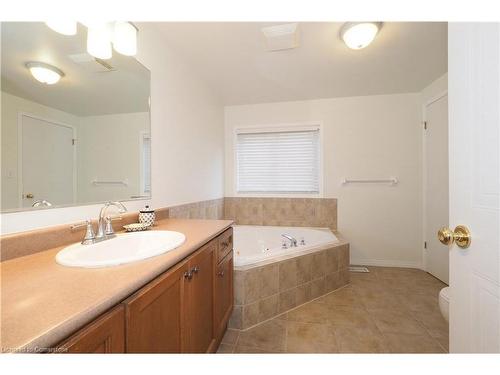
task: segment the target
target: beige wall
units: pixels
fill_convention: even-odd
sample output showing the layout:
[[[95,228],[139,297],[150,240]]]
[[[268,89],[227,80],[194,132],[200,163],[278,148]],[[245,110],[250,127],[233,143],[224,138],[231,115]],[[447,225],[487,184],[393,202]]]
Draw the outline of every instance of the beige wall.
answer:
[[[234,196],[233,133],[238,126],[259,126],[307,122],[321,122],[323,127],[324,198],[338,198],[338,228],[351,244],[351,260],[353,264],[365,264],[421,267],[422,260],[422,137],[420,93],[340,98],[225,107],[226,144],[226,174],[225,187],[227,196]],[[397,177],[400,182],[397,186],[377,185],[360,185],[344,186],[340,184],[341,178],[385,178],[390,176]]]
[[[439,95],[447,91],[448,87],[448,75],[447,73],[437,79],[424,88],[420,94],[421,96],[421,103],[424,107],[430,100],[434,99]]]
[[[151,70],[152,169],[153,205],[158,206],[169,206],[223,197],[224,165],[224,123],[223,106],[214,93],[197,77],[186,63],[176,54],[169,47],[151,26],[140,25],[142,39],[138,42],[141,49],[138,56],[139,61]]]
[[[152,144],[152,207],[168,206],[223,197],[224,163],[224,137],[223,108],[217,98],[178,55],[171,50],[154,28],[154,24],[139,24],[138,60],[151,70],[151,122]],[[97,217],[101,204],[75,207],[16,213],[1,214],[2,234],[73,222],[91,217]],[[147,201],[133,201],[124,204],[131,210],[139,210]]]
[[[78,129],[80,118],[71,114],[18,97],[4,92],[0,92],[2,109],[1,118],[1,186],[2,191],[1,198],[1,208],[6,209],[17,208],[19,203],[18,200],[18,113],[23,112],[49,120],[55,121],[74,126]]]
[[[78,173],[77,190],[77,202],[95,202],[104,201],[112,197],[117,200],[126,200],[133,196],[141,195],[140,182],[141,161],[140,154],[140,135],[144,132],[149,133],[149,113],[143,112],[141,113],[127,113],[110,115],[82,117],[77,137],[77,169]],[[116,185],[96,186],[91,183],[94,179],[120,181],[127,181],[127,186]]]

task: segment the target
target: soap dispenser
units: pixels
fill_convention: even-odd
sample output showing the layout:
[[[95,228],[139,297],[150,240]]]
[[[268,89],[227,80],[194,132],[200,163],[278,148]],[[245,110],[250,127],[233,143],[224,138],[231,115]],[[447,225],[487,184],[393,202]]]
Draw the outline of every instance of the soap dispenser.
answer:
[[[155,221],[155,211],[148,206],[150,205],[146,205],[144,209],[139,211],[139,223],[145,224],[149,226],[153,226]]]

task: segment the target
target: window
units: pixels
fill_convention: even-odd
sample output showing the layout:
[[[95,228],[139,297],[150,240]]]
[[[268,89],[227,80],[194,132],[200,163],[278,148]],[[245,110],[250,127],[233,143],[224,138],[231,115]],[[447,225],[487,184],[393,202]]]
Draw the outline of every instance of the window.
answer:
[[[240,193],[297,193],[316,194],[320,192],[320,142],[319,127],[307,129],[258,131],[252,131],[241,129],[237,131],[236,160],[236,190]]]
[[[151,137],[149,133],[141,132],[141,168],[141,194],[148,195],[151,193]]]

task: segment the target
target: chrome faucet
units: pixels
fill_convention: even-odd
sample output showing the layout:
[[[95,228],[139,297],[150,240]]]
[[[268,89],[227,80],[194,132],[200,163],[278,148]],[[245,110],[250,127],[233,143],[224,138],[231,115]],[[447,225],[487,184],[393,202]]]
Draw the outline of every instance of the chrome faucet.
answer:
[[[114,217],[106,215],[107,211],[110,206],[114,206],[118,209],[119,213],[123,213],[127,211],[126,207],[121,203],[117,201],[113,202],[107,201],[101,209],[99,214],[97,230],[97,234],[94,233],[91,220],[89,219],[83,222],[72,225],[71,230],[85,226],[86,228],[86,232],[84,238],[81,243],[84,245],[88,245],[103,241],[111,238],[115,237],[112,225],[112,220],[120,220],[122,216],[114,216]]]
[[[127,210],[125,206],[121,202],[115,201],[109,201],[104,204],[105,205],[101,208],[98,220],[97,233],[95,237],[98,241],[103,239],[106,237],[110,237],[114,236],[114,232],[111,223],[113,217],[106,215],[107,211],[109,207],[113,206],[117,208],[119,213],[125,213]]]
[[[53,205],[48,201],[46,200],[36,200],[32,205],[32,207],[41,207],[39,206],[49,207]]]
[[[290,247],[297,247],[297,240],[293,237],[287,234],[282,234],[281,236],[289,240],[290,242]]]

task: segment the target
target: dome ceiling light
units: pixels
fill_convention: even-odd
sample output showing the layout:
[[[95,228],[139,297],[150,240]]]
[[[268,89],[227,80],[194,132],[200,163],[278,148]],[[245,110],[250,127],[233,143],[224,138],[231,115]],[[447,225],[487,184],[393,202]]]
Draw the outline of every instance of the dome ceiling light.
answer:
[[[65,74],[59,69],[51,65],[45,63],[39,62],[29,62],[25,65],[30,71],[33,77],[38,81],[45,84],[51,85],[57,83]]]
[[[382,26],[382,22],[360,22],[356,23],[350,22],[343,25],[340,32],[340,36],[344,42],[349,48],[354,49],[361,49],[367,47],[374,39]]]

